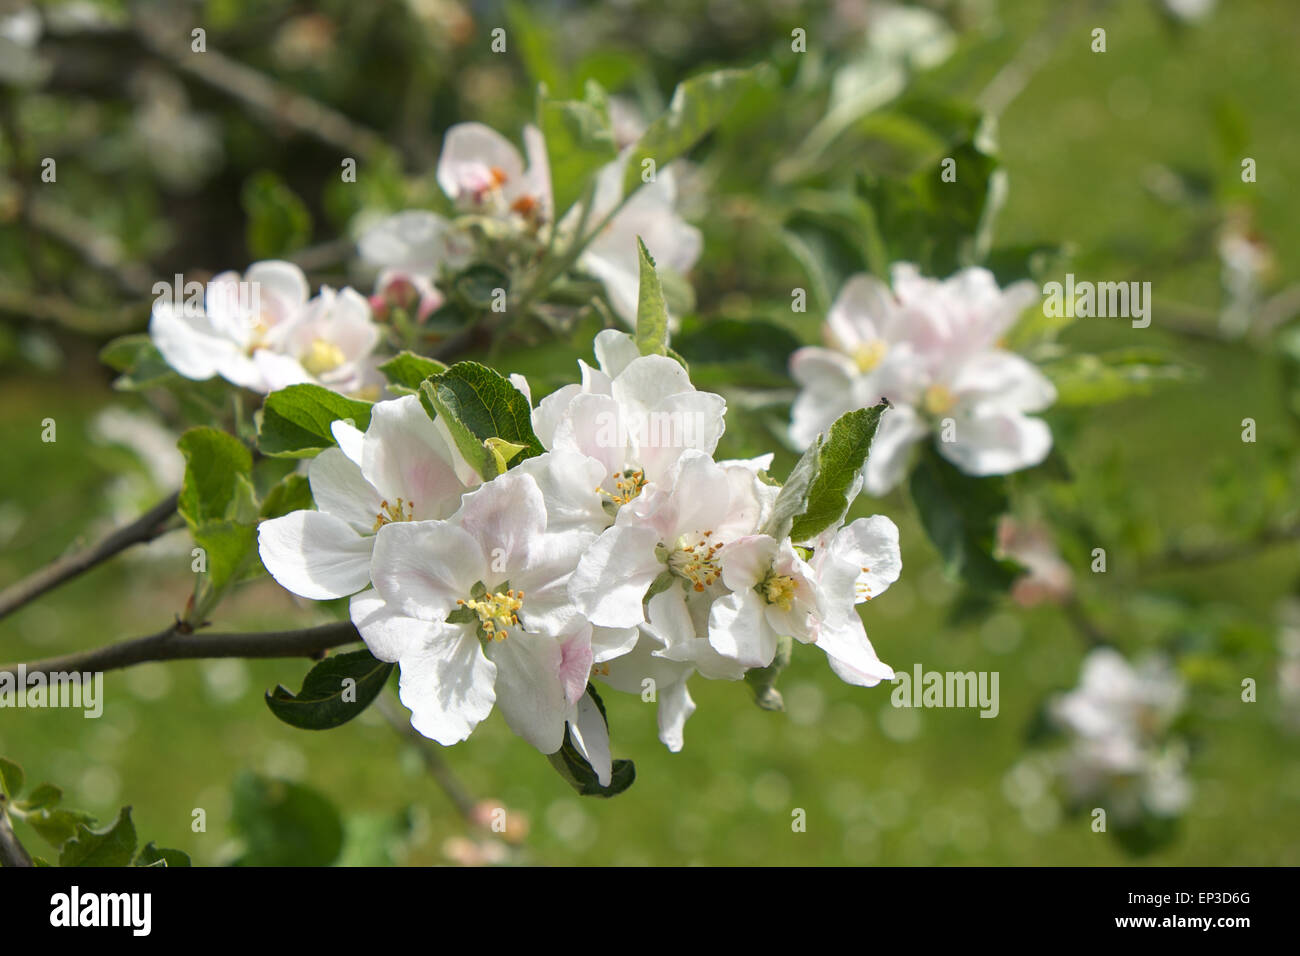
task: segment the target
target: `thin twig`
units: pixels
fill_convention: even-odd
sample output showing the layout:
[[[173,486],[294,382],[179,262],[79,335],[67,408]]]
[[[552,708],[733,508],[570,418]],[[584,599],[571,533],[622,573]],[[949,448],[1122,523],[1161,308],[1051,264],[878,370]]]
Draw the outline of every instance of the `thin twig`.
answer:
[[[166,530],[167,521],[176,511],[178,495],[173,493],[132,523],[116,530],[93,546],[60,558],[0,592],[0,619],[48,591],[92,568],[131,546],[153,540]]]
[[[0,866],[7,867],[34,867],[34,862],[13,831],[8,816],[3,807],[3,798],[0,798]]]
[[[18,675],[20,666],[26,675],[40,674],[101,672],[124,668],[147,662],[193,659],[231,658],[281,658],[317,656],[329,649],[360,641],[360,636],[350,620],[296,630],[238,633],[185,632],[176,624],[152,635],[128,640],[95,649],[22,664],[17,663],[0,666],[0,674]]]
[[[432,743],[413,729],[401,713],[385,695],[380,695],[375,704],[382,715],[394,730],[414,744],[431,776],[451,801],[458,813],[468,822],[476,826],[480,825],[475,816],[475,800],[435,749]]]

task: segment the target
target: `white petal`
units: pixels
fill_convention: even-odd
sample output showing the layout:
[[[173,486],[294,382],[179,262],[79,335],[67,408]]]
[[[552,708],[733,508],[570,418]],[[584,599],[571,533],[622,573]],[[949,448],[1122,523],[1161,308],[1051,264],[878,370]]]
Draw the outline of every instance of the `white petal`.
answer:
[[[317,510],[342,518],[363,534],[373,534],[375,521],[381,510],[381,497],[363,476],[360,467],[339,448],[328,448],[321,452],[308,466],[308,476]]]
[[[1041,463],[1050,452],[1052,441],[1050,428],[1042,419],[1028,417],[1014,411],[990,409],[976,411],[956,418],[955,442],[937,442],[937,447],[942,455],[966,473],[977,476],[1006,474]]]
[[[484,653],[497,667],[495,686],[498,706],[512,730],[543,753],[554,753],[562,745],[566,714],[569,708],[560,674],[562,655],[560,643],[549,635],[530,634],[514,629],[504,641],[489,641]]]
[[[879,596],[900,576],[902,567],[898,528],[888,517],[877,515],[856,520],[837,533],[829,549],[834,558],[845,562],[850,566],[857,601],[861,602]]]
[[[658,694],[658,716],[659,738],[672,753],[680,752],[684,745],[684,724],[697,708],[690,695],[685,678],[660,690]]]
[[[778,541],[767,535],[748,535],[727,543],[718,554],[718,561],[722,568],[723,583],[732,591],[740,592],[753,588],[768,574],[778,550]]]
[[[713,601],[709,621],[709,642],[720,655],[733,659],[746,668],[765,667],[772,663],[777,647],[777,635],[768,624],[764,611],[762,598],[751,589],[741,593],[733,592]]]
[[[437,168],[436,179],[446,195],[454,200],[462,196],[465,184],[495,167],[505,175],[507,185],[518,181],[524,172],[523,160],[515,146],[499,133],[484,124],[469,122],[453,125],[446,133]]]
[[[456,607],[456,601],[468,598],[474,584],[485,576],[486,561],[476,541],[460,527],[445,521],[417,521],[385,524],[374,537],[374,554],[371,571],[376,590],[396,609],[407,615],[428,621],[443,621]]]
[[[371,539],[361,536],[341,518],[315,511],[298,511],[282,517],[262,522],[258,530],[260,556],[269,573],[279,584],[295,594],[314,600],[324,600],[348,596],[366,587],[370,579]]]
[[[397,662],[404,656],[422,647],[432,633],[428,622],[419,621],[396,612],[374,589],[370,588],[354,595],[350,602],[349,611],[351,620],[357,628],[371,653],[381,661]]]
[[[509,471],[464,496],[454,519],[480,546],[485,554],[491,555],[494,569],[507,575],[532,563],[532,549],[546,529],[545,503],[539,487],[531,475]]]
[[[597,490],[606,475],[605,467],[598,460],[576,453],[562,450],[547,453],[525,460],[510,470],[511,474],[532,475],[540,490],[545,504],[546,526],[549,531],[584,530],[598,533],[609,524],[609,517],[602,506],[603,499]]]
[[[630,362],[640,357],[640,352],[632,336],[616,329],[606,329],[597,334],[594,341],[594,352],[599,366],[611,379],[620,375]]]
[[[924,421],[910,406],[897,405],[884,411],[871,445],[864,471],[866,491],[875,496],[884,495],[899,483],[906,472],[911,446],[928,435],[928,428]]]
[[[569,593],[576,606],[596,625],[619,628],[635,626],[645,620],[641,602],[651,583],[665,567],[654,554],[660,539],[652,528],[615,526],[604,532],[587,550],[578,564],[569,582]]]
[[[446,518],[459,506],[464,487],[453,464],[455,453],[415,396],[404,396],[394,400],[380,402],[373,406],[370,424],[365,433],[362,450],[362,471],[384,499],[395,505],[398,497],[412,507],[415,518]]]
[[[598,707],[589,694],[584,694],[569,719],[569,733],[576,747],[592,768],[602,786],[608,786],[612,777],[612,763],[608,729]]]
[[[827,325],[837,345],[847,351],[861,345],[868,345],[883,338],[898,305],[888,287],[873,275],[858,274],[851,277],[842,288],[828,314]]]
[[[415,275],[429,275],[434,274],[445,257],[445,235],[451,226],[447,219],[430,212],[419,210],[409,210],[394,215],[381,221],[359,239],[358,248],[362,258],[375,265]]]
[[[821,629],[816,643],[827,655],[833,671],[845,682],[859,686],[874,686],[883,680],[893,680],[894,674],[893,669],[879,660],[866,634],[859,617],[854,612],[851,617],[842,618],[832,626],[828,624]]]
[[[428,634],[420,649],[405,654],[400,665],[399,698],[412,713],[411,725],[423,735],[448,746],[467,738],[477,724],[488,716],[495,700],[494,685],[498,669],[484,654],[477,638],[469,628],[439,626],[433,623],[426,625]]]

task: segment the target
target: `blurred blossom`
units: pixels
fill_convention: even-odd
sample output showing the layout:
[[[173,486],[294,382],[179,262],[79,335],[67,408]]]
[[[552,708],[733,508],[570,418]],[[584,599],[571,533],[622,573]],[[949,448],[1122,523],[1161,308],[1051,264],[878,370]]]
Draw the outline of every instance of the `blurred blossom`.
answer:
[[[35,52],[41,35],[41,19],[36,9],[30,6],[23,6],[13,12],[0,14],[0,84],[7,83],[20,86],[39,85],[48,75],[51,65]]]
[[[140,154],[165,184],[176,189],[194,188],[221,167],[223,160],[220,125],[213,117],[193,112],[183,86],[178,80],[160,70],[142,69],[131,76],[130,87],[138,104],[131,122]]]
[[[453,863],[460,866],[471,867],[494,865],[505,862],[509,854],[508,848],[498,840],[487,839],[475,841],[462,836],[447,838],[442,847],[442,854]]]
[[[1281,603],[1278,610],[1279,626],[1277,638],[1278,654],[1278,688],[1283,726],[1294,732],[1300,730],[1300,599],[1288,598]]]
[[[1216,4],[1216,0],[1163,0],[1163,5],[1168,12],[1177,18],[1184,21],[1196,21],[1204,19],[1212,13]]]
[[[324,69],[328,59],[334,51],[337,28],[330,18],[321,14],[311,13],[290,18],[281,26],[274,40],[274,55],[282,66],[292,69],[315,68]]]
[[[1123,824],[1136,821],[1146,811],[1161,816],[1179,815],[1190,800],[1191,788],[1184,776],[1187,754],[1185,742],[1168,732],[1184,705],[1187,690],[1167,660],[1153,656],[1134,667],[1112,648],[1099,648],[1090,653],[1083,663],[1079,686],[1051,702],[1050,716],[1070,739],[1057,767],[1071,801],[1078,805],[1098,801]]]
[[[1224,299],[1219,318],[1220,329],[1226,335],[1237,337],[1247,332],[1259,309],[1262,288],[1274,267],[1274,256],[1271,248],[1259,234],[1253,231],[1250,213],[1240,208],[1229,212],[1218,238],[1218,250],[1221,266],[1221,280],[1224,291]]]
[[[1058,551],[1049,527],[1041,523],[1023,522],[1008,515],[1003,517],[998,527],[998,545],[1002,553],[1025,567],[1026,572],[1013,583],[1011,597],[1024,608],[1044,603],[1064,604],[1073,594],[1073,572]]]

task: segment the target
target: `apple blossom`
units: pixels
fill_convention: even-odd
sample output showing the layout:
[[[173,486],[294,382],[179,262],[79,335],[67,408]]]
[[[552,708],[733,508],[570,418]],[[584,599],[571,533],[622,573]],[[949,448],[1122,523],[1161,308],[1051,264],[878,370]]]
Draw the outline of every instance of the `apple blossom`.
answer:
[[[910,447],[936,431],[938,452],[968,474],[982,476],[1008,473],[1040,463],[1052,448],[1049,426],[1028,414],[1046,409],[1055,399],[1055,388],[1032,363],[999,347],[1000,339],[1023,310],[1037,299],[1037,290],[1025,281],[1000,290],[989,271],[971,267],[944,281],[923,278],[911,264],[895,264],[892,291],[873,276],[859,275],[849,280],[830,311],[826,327],[829,348],[804,347],[791,356],[791,372],[802,388],[792,410],[791,440],[804,448],[841,413],[886,399],[894,406],[884,414],[865,469],[865,490],[875,495],[885,494],[904,477]]]
[[[344,393],[359,391],[376,381],[370,357],[380,339],[366,300],[350,288],[336,291],[326,286],[310,301],[308,283],[301,269],[291,263],[272,260],[253,264],[242,276],[234,272],[224,272],[209,281],[201,311],[160,298],[154,305],[148,332],[167,363],[184,377],[203,381],[218,375],[235,385],[266,393],[293,383],[316,383]]]
[[[480,481],[456,449],[443,424],[429,418],[417,397],[407,396],[373,405],[370,424],[364,434],[346,422],[334,421],[332,430],[340,447],[323,450],[308,466],[308,477],[318,511],[302,510],[263,522],[259,527],[259,550],[263,563],[276,581],[295,594],[317,600],[349,596],[370,584],[370,560],[376,532],[389,523],[450,517],[460,506],[462,493]]]

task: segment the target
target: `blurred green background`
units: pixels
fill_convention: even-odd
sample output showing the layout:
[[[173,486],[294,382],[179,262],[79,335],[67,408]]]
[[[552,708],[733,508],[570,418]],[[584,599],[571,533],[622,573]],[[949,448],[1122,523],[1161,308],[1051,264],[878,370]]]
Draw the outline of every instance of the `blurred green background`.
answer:
[[[1156,864],[1300,864],[1300,703],[1283,699],[1276,639],[1278,601],[1298,588],[1300,558],[1295,541],[1202,568],[1139,569],[1145,551],[1241,537],[1263,510],[1294,515],[1296,443],[1282,367],[1260,350],[1212,336],[1223,292],[1214,231],[1239,199],[1279,262],[1272,284],[1296,281],[1300,194],[1294,187],[1300,14],[1291,3],[1233,0],[1193,25],[1171,21],[1160,4],[933,3],[958,31],[957,51],[924,82],[969,100],[1035,37],[1051,37],[1042,59],[997,129],[1011,191],[997,228],[998,245],[1069,242],[1075,274],[1153,281],[1156,305],[1150,330],[1097,319],[1077,322],[1064,341],[1080,348],[1163,345],[1202,370],[1199,380],[1110,406],[1048,415],[1076,477],[1066,495],[1113,543],[1107,575],[1079,574],[1078,587],[1091,615],[1125,651],[1176,646],[1192,686],[1194,800],[1173,843],[1141,861]],[[1062,610],[999,604],[954,621],[958,588],[946,579],[905,495],[856,507],[892,516],[902,529],[903,579],[863,612],[878,654],[897,669],[998,670],[1002,712],[986,721],[973,710],[894,710],[888,689],[844,686],[813,649],[801,648],[781,681],[787,712],[759,711],[744,685],[692,680],[697,707],[677,756],[657,743],[653,705],[606,692],[615,755],[636,760],[637,783],[613,801],[579,799],[496,714],[444,758],[472,793],[525,813],[532,824],[520,860],[548,864],[1115,864],[1134,860],[1018,772],[1045,696],[1074,685],[1085,646]],[[270,169],[310,212],[299,245],[336,238],[363,206],[400,206],[420,192],[396,175],[431,169],[446,125],[477,118],[513,136],[532,108],[531,82],[521,56],[488,53],[489,30],[505,21],[498,5],[435,1],[368,5],[218,1],[188,7],[211,44],[379,131],[399,152],[377,156],[391,171],[340,189],[335,150],[264,123],[126,46],[87,36],[57,38],[53,78],[39,92],[5,93],[6,129],[22,126],[19,152],[5,135],[6,197],[37,156],[59,155],[59,184],[77,215],[119,239],[121,262],[146,264],[150,281],[182,270],[238,268],[255,255],[247,178]],[[148,665],[106,675],[106,712],[96,721],[70,711],[0,711],[0,752],[68,791],[67,802],[107,820],[129,803],[142,838],[188,851],[199,865],[232,859],[231,786],[242,769],[309,784],[339,805],[347,823],[344,863],[445,863],[445,840],[467,830],[411,749],[374,712],[327,734],[297,731],[274,720],[260,697],[278,682],[296,689],[308,662],[209,661]],[[0,393],[0,581],[10,583],[166,491],[156,475],[123,480],[124,454],[91,439],[91,421],[109,404],[147,408],[147,399],[115,393],[94,351],[109,334],[86,335],[5,305]],[[788,78],[792,26],[852,57],[855,4],[630,2],[529,6],[536,20],[570,39],[554,56],[650,103],[698,68],[775,58]],[[158,630],[181,608],[191,582],[184,535],[103,567],[0,622],[0,659],[45,657]],[[795,258],[746,238],[746,222],[783,144],[758,154],[709,153],[705,256],[693,277],[700,316],[763,314],[815,342],[821,314],[789,315],[789,289],[808,283]],[[217,145],[174,152],[183,169],[170,179],[152,165],[139,126],[150,99],[180,94]],[[124,297],[111,270],[83,270],[77,251],[54,241],[41,248],[37,278],[101,316]],[[220,607],[220,629],[300,626],[325,617],[262,578]],[[497,368],[528,373],[538,394],[575,376],[580,345],[498,355]],[[0,231],[0,283],[11,289],[40,289],[13,205]],[[721,454],[756,454],[777,444],[764,415],[733,411]],[[1239,155],[1257,159],[1258,183],[1242,188]],[[1241,678],[1258,680],[1258,703],[1240,703]],[[1244,417],[1257,419],[1259,443],[1239,441]],[[1090,52],[1092,28],[1107,29],[1107,53]],[[40,421],[57,420],[58,442],[40,442]],[[191,832],[192,809],[207,810],[207,833]],[[794,807],[807,810],[807,833],[791,832]],[[1062,6],[1077,7],[1059,34],[1050,26]],[[126,310],[123,321],[142,328],[148,310]],[[795,456],[783,450],[774,473],[784,475]],[[162,131],[192,145],[205,136]]]

